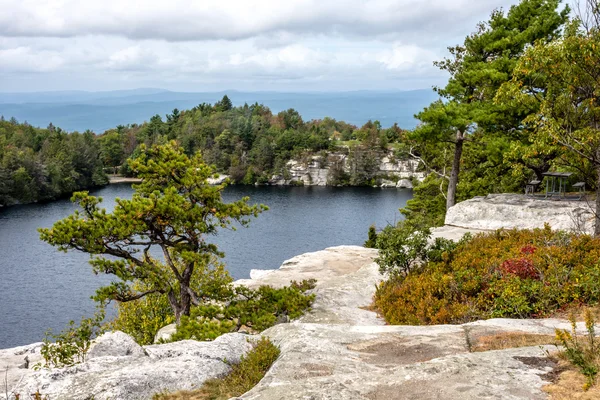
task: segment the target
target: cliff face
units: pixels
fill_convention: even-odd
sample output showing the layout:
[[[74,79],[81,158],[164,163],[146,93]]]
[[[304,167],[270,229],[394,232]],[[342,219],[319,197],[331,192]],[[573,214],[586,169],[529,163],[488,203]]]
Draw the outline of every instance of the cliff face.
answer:
[[[301,184],[307,186],[314,186],[339,185],[349,181],[352,185],[352,179],[359,179],[372,181],[378,186],[389,187],[412,188],[411,178],[421,181],[425,178],[425,172],[417,172],[420,163],[415,160],[399,160],[394,157],[393,152],[371,152],[368,159],[361,154],[329,153],[325,155],[314,155],[301,160],[291,160],[287,163],[285,175],[274,175],[268,183],[272,185],[288,185]]]

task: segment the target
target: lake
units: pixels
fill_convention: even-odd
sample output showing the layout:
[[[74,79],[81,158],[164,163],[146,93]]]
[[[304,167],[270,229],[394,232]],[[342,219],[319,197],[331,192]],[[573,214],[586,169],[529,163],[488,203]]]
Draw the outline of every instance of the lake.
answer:
[[[235,231],[223,231],[211,239],[226,255],[224,261],[231,275],[236,279],[249,277],[250,269],[274,269],[293,256],[338,245],[362,245],[366,239],[368,227],[373,224],[380,228],[389,223],[394,223],[402,218],[398,211],[412,196],[412,191],[403,189],[310,187],[271,187],[229,186],[223,193],[224,200],[229,202],[250,195],[250,202],[266,204],[270,209],[251,222],[248,228],[241,227]],[[108,276],[94,276],[88,263],[89,255],[73,251],[66,254],[39,240],[37,228],[51,226],[56,221],[72,213],[75,207],[68,199],[48,203],[17,206],[0,210],[0,349],[40,341],[48,327],[59,333],[71,319],[79,321],[82,316],[92,316],[95,303],[89,298],[98,287],[109,282]],[[92,194],[103,197],[105,208],[112,209],[115,197],[129,198],[133,192],[129,184],[114,184],[96,191]]]

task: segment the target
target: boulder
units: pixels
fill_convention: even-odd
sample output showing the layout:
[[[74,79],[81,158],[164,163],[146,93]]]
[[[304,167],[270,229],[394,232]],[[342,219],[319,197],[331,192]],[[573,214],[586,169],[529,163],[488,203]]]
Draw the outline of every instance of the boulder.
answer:
[[[381,182],[380,187],[389,188],[396,187],[396,183],[392,181],[384,179]]]
[[[120,331],[116,331],[114,332],[107,332],[100,336],[95,340],[87,354],[87,359],[92,359],[102,357],[124,357],[126,356],[137,357],[146,356],[145,352],[141,346],[135,342],[132,337]]]
[[[229,176],[224,174],[217,174],[217,176],[215,177],[209,177],[207,180],[208,184],[213,185],[217,185],[222,184],[225,180],[229,178]]]
[[[176,332],[177,327],[175,323],[164,326],[160,329],[159,330],[155,336],[154,341],[155,344],[162,340],[165,341],[169,341],[174,333]]]
[[[235,333],[223,335],[211,342],[201,342],[189,340],[158,345],[142,346],[133,345],[133,339],[120,332],[100,336],[85,362],[71,367],[34,371],[24,378],[15,390],[16,393],[33,393],[38,392],[54,400],[82,400],[92,398],[97,400],[112,399],[150,399],[156,393],[183,390],[192,390],[199,387],[208,379],[222,376],[230,371],[230,363],[238,362],[251,348],[248,335]]]

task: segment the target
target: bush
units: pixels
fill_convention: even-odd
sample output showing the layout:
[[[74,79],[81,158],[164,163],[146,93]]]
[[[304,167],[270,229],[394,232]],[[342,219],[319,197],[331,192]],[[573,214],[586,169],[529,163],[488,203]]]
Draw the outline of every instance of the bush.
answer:
[[[145,345],[152,344],[159,329],[176,321],[166,295],[160,294],[151,294],[134,301],[117,303],[118,316],[106,326],[112,330],[118,330],[126,333],[133,337],[136,342],[141,345]]]
[[[166,294],[154,293],[133,301],[123,302],[117,302],[118,316],[106,325],[108,329],[122,331],[132,336],[137,343],[141,345],[152,344],[159,329],[175,321],[172,309]],[[214,258],[196,266],[200,273],[194,275],[191,286],[205,301],[221,301],[231,298],[233,292],[231,285],[232,279],[226,270],[223,264]],[[141,281],[134,281],[130,287],[136,292],[145,292],[151,287]]]
[[[86,354],[90,347],[92,339],[96,337],[101,331],[101,324],[105,316],[104,310],[101,306],[92,318],[83,318],[77,327],[74,321],[70,321],[69,327],[57,335],[53,335],[51,331],[47,331],[40,352],[44,360],[44,364],[39,363],[35,365],[35,368],[45,367],[46,368],[59,368],[73,365],[77,363],[84,362]]]
[[[368,233],[368,237],[364,244],[364,247],[369,248],[376,248],[377,236],[378,236],[375,225],[371,225],[369,228]]]
[[[571,304],[596,304],[600,298],[600,240],[589,236],[552,232],[550,228],[532,230],[501,230],[488,234],[481,234],[471,239],[467,238],[455,246],[442,242],[427,249],[425,259],[429,260],[420,267],[410,270],[406,275],[396,274],[380,284],[375,294],[375,306],[388,322],[394,324],[432,324],[461,323],[483,318],[504,317],[524,318],[545,316]]]
[[[402,221],[394,227],[389,225],[385,228],[377,235],[376,246],[379,250],[379,255],[376,260],[380,267],[380,273],[388,273],[391,275],[406,274],[416,261],[426,260],[428,240],[431,234],[429,229],[418,229],[412,224],[406,221]]]
[[[187,339],[206,340],[212,340],[225,333],[235,331],[244,325],[257,331],[261,331],[274,325],[278,322],[286,322],[290,319],[297,318],[309,309],[314,299],[314,294],[306,294],[305,292],[315,287],[315,280],[298,282],[292,281],[290,286],[277,289],[267,286],[262,286],[256,290],[241,286],[236,287],[233,292],[233,297],[226,303],[222,305],[210,304],[198,306],[192,309],[191,316],[182,318],[181,322],[171,340],[175,341]]]

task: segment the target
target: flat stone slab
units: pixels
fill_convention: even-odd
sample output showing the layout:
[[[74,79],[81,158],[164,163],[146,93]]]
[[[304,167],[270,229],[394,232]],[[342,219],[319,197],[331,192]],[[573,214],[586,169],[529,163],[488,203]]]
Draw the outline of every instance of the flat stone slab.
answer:
[[[546,223],[556,230],[575,230],[581,232],[593,232],[594,215],[591,202],[584,200],[545,199],[541,197],[532,197],[516,194],[491,194],[484,197],[477,197],[457,204],[449,209],[446,214],[445,225],[468,229],[487,230],[494,230],[502,228],[509,229],[515,228],[524,229],[543,228]]]
[[[349,399],[543,399],[547,397],[540,389],[547,381],[544,375],[552,371],[553,363],[548,360],[543,349],[534,347],[477,353],[469,353],[464,326],[458,325],[414,327],[410,326],[363,326],[294,323],[278,325],[263,333],[281,348],[282,354],[262,381],[254,388],[238,399],[253,399],[272,400],[285,398],[296,399]],[[494,333],[503,329],[502,324],[489,325]],[[516,327],[511,325],[507,331],[513,331]]]
[[[453,226],[445,225],[445,226],[433,228],[431,231],[431,236],[430,241],[433,242],[437,238],[442,238],[449,239],[455,241],[459,241],[464,235],[468,233],[474,236],[480,233],[490,232],[490,230],[477,229],[471,228],[465,228]]]
[[[378,253],[376,249],[370,249],[359,246],[338,246],[315,252],[307,253],[294,257],[284,262],[279,270],[253,271],[250,279],[238,280],[236,284],[252,287],[267,285],[278,287],[289,285],[291,280],[300,281],[307,279],[317,279],[315,291],[316,297],[313,307],[313,311],[301,318],[301,322],[317,323],[365,325],[380,325],[384,323],[376,314],[365,309],[371,304],[376,285],[383,279],[374,260]]]

